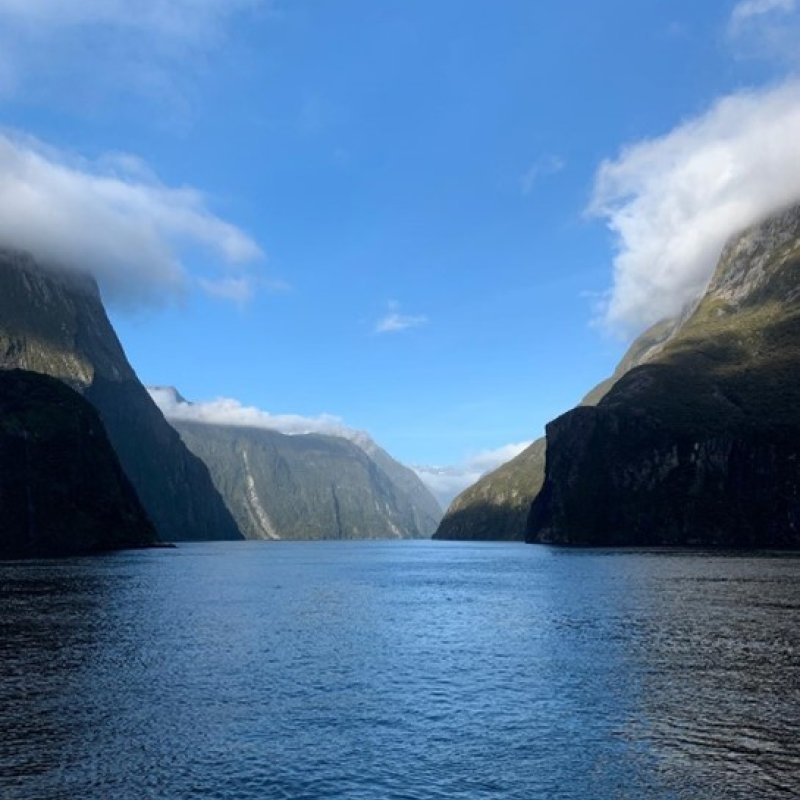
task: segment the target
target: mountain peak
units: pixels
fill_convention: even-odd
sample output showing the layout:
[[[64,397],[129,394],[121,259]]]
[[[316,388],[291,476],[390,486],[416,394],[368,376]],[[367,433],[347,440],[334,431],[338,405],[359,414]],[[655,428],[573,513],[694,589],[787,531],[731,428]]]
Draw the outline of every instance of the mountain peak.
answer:
[[[130,364],[105,312],[95,281],[86,274],[42,265],[28,254],[0,248],[0,369],[23,369],[57,378],[80,392],[98,411],[113,448],[162,540],[242,538],[211,481],[205,466],[191,454],[149,397]]]

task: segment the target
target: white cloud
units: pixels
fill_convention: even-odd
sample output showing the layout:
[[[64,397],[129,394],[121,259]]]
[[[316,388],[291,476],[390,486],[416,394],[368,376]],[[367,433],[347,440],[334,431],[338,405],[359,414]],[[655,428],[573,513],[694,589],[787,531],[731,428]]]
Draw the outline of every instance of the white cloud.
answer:
[[[52,28],[88,25],[113,25],[126,28],[150,30],[161,34],[184,38],[208,31],[230,16],[243,10],[261,5],[261,0],[139,0],[133,8],[129,0],[82,0],[78,2],[61,0],[0,0],[0,17],[22,24],[30,24]]]
[[[530,166],[520,179],[520,187],[523,195],[529,195],[533,190],[538,182],[543,178],[557,173],[563,170],[567,164],[560,156],[549,154],[539,158],[536,162]]]
[[[497,448],[481,451],[471,456],[467,461],[468,465],[478,469],[484,474],[497,468],[518,455],[532,443],[531,441],[526,441],[522,442],[507,444]]]
[[[391,312],[376,323],[375,330],[376,333],[387,333],[398,332],[425,325],[428,321],[426,316],[422,315],[406,315],[396,312]]]
[[[33,256],[54,266],[91,272],[101,285],[108,300],[125,306],[161,300],[184,291],[189,279],[180,255],[187,247],[206,249],[230,268],[239,269],[262,255],[258,245],[242,230],[211,213],[201,192],[188,187],[171,187],[161,184],[142,161],[117,154],[93,163],[73,157],[29,138],[0,133],[0,244],[30,252]]]
[[[797,4],[796,0],[743,0],[734,7],[731,16],[731,22],[734,24],[740,24],[750,19],[777,11],[788,13],[796,9]]]
[[[380,334],[401,332],[408,329],[424,326],[428,323],[428,318],[423,315],[409,315],[401,313],[397,303],[393,301],[388,304],[389,308],[388,313],[377,322],[374,328],[374,332]]]
[[[442,508],[447,509],[455,498],[480,478],[482,474],[480,471],[454,467],[415,466],[413,468],[416,474],[436,498]]]
[[[735,55],[740,58],[754,58],[778,63],[783,66],[796,67],[800,62],[800,51],[796,45],[800,36],[800,17],[798,0],[744,0],[735,6],[730,16],[727,33],[729,42]]]
[[[531,441],[508,444],[498,448],[479,452],[470,456],[459,464],[446,466],[414,466],[414,470],[439,501],[443,508],[447,508],[454,498],[485,475],[515,457],[529,446]]]
[[[238,277],[228,277],[217,279],[200,278],[198,282],[200,286],[208,295],[233,302],[240,306],[246,305],[253,297],[255,290],[255,283],[250,276],[242,276]]]
[[[604,161],[597,172],[590,212],[603,218],[617,239],[613,286],[603,312],[604,321],[614,327],[637,328],[678,311],[704,291],[722,247],[731,235],[773,211],[800,199],[800,81],[790,80],[776,87],[727,95],[700,116],[685,122],[664,136],[628,145],[615,160]]]
[[[157,99],[171,111],[181,93],[174,87],[179,65],[190,59],[194,71],[203,64],[201,57],[223,42],[234,18],[244,12],[269,8],[269,0],[138,0],[133,4],[128,0],[0,0],[0,90],[6,94],[25,93],[26,99],[43,94],[60,102],[85,103],[91,97],[116,95],[129,91]]]
[[[292,435],[318,433],[344,437],[352,441],[365,440],[365,435],[361,432],[346,426],[340,417],[324,413],[313,417],[291,414],[273,414],[253,406],[247,406],[234,399],[221,397],[210,401],[191,403],[184,400],[172,387],[148,387],[148,391],[166,418],[171,420],[217,425],[266,429]]]

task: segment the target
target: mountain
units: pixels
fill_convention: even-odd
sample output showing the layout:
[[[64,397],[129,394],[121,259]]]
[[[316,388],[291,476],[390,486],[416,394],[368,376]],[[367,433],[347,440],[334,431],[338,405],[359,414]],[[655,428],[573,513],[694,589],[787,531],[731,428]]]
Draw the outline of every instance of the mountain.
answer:
[[[540,438],[527,447],[524,451],[495,470],[485,475],[455,498],[447,510],[433,538],[447,540],[520,540],[524,538],[525,524],[532,500],[544,480],[544,463],[545,439]]]
[[[0,371],[0,558],[70,555],[153,544],[155,530],[113,451],[97,412],[87,401],[60,381],[40,374],[18,370]]]
[[[204,463],[192,455],[152,401],[129,364],[105,312],[95,283],[92,278],[41,266],[30,257],[15,251],[0,250],[0,369],[19,368],[59,378],[84,396],[96,409],[122,465],[162,540],[172,541],[202,539],[241,539],[241,534],[213,484]]]
[[[351,438],[387,476],[399,494],[407,498],[413,521],[413,525],[424,539],[432,536],[441,520],[443,511],[439,503],[430,490],[423,482],[414,470],[400,463],[363,432],[357,432]]]
[[[253,539],[351,539],[415,538],[429,537],[435,529],[441,515],[438,505],[413,472],[399,464],[362,433],[360,445],[344,437],[313,433],[288,435],[270,429],[192,422],[172,418],[173,424],[191,451],[208,466],[214,482],[246,537]]]
[[[485,475],[455,498],[443,518],[433,538],[447,540],[524,540],[526,533],[527,520],[531,505],[544,483],[545,469],[546,437],[540,437],[521,453],[495,470]],[[679,320],[665,320],[654,325],[634,341],[617,367],[613,375],[593,388],[581,401],[580,405],[595,406],[619,379],[632,368],[655,356],[679,324]]]
[[[587,545],[693,545],[797,548],[800,544],[800,209],[800,205],[780,212],[740,234],[726,246],[705,295],[649,359],[620,378],[596,407],[577,408],[547,425],[547,464],[544,484],[532,506],[527,529],[527,541]]]

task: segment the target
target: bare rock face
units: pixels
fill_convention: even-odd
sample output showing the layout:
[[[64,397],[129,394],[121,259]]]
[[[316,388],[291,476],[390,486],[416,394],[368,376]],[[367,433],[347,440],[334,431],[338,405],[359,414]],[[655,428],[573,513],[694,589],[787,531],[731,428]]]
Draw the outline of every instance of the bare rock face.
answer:
[[[131,547],[149,546],[155,539],[155,530],[111,447],[97,412],[87,401],[60,381],[37,373],[12,370],[0,372],[0,550],[0,558],[75,555]]]
[[[549,424],[545,483],[532,506],[528,524],[527,541],[585,545],[701,545],[794,548],[800,546],[800,206],[780,212],[734,238],[725,249],[706,293],[652,358],[620,378],[596,408],[577,408]]]
[[[97,409],[112,445],[162,541],[230,539],[243,538],[213,484],[204,463],[191,454],[157,408],[132,370],[103,308],[97,286],[91,278],[56,269],[44,268],[25,254],[0,249],[0,369],[24,369],[58,378],[80,393]]]

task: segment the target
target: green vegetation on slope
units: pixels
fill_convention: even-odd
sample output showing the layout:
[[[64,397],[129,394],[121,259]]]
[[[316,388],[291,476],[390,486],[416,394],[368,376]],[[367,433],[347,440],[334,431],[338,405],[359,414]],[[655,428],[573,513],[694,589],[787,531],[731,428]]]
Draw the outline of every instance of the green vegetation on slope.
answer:
[[[574,544],[690,544],[777,547],[800,547],[800,208],[780,213],[740,235],[727,247],[709,287],[697,307],[654,358],[621,378],[597,408],[572,411],[548,425],[547,479],[531,510],[529,540]]]
[[[430,536],[438,521],[437,507],[433,500],[434,517],[429,514],[430,502],[421,507],[416,500],[416,485],[406,480],[405,469],[380,450],[382,462],[391,461],[394,473],[401,472],[400,482],[360,447],[345,438],[320,434],[288,435],[270,430],[179,421],[172,422],[188,446],[208,466],[215,484],[246,537],[256,539],[359,539],[418,538]]]
[[[546,438],[536,440],[518,456],[482,478],[459,495],[450,506],[434,536],[437,539],[465,540],[524,540],[529,510],[544,481],[545,469]],[[637,338],[628,350],[612,376],[594,387],[581,401],[581,405],[596,405],[620,378],[631,369],[657,353],[676,328],[677,320],[665,320],[654,325]]]

